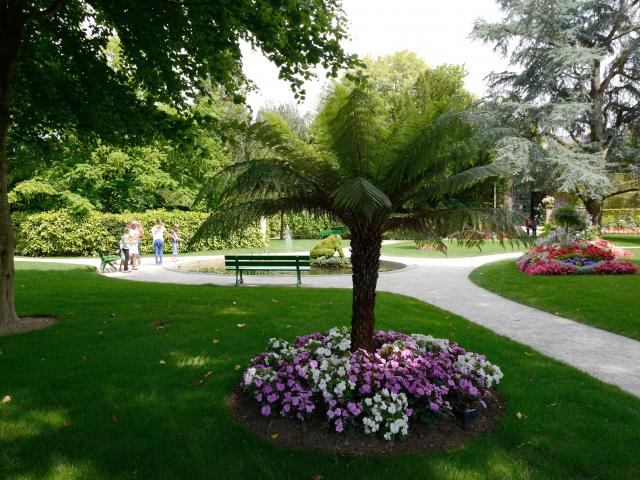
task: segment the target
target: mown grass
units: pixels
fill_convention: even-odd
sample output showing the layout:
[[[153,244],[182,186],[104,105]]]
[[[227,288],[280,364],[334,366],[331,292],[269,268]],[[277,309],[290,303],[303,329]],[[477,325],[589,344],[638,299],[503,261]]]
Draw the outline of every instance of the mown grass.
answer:
[[[636,247],[640,246],[640,235],[634,234],[611,234],[607,235],[603,235],[605,239],[615,243],[616,245],[624,247]]]
[[[518,243],[511,244],[507,241],[503,246],[497,241],[486,241],[480,248],[476,247],[470,248],[454,240],[446,240],[448,248],[446,254],[435,250],[417,250],[415,242],[412,241],[383,245],[382,250],[382,255],[406,257],[445,258],[452,258],[469,257],[485,255],[510,253],[522,251],[526,248]]]
[[[225,399],[240,379],[236,365],[246,365],[272,335],[292,339],[296,335],[349,323],[350,291],[284,288],[246,288],[144,284],[105,278],[85,269],[58,271],[21,263],[16,278],[18,310],[21,315],[55,314],[61,321],[52,328],[11,337],[0,337],[0,398],[9,394],[13,401],[0,405],[0,479],[308,479],[317,474],[327,479],[515,479],[638,478],[640,470],[637,442],[640,429],[640,400],[461,318],[413,299],[391,294],[379,294],[378,328],[427,333],[452,339],[471,350],[483,352],[502,367],[506,375],[499,389],[507,402],[507,414],[493,432],[450,452],[352,459],[279,447],[277,441],[260,441],[231,418]],[[214,373],[202,386],[193,386],[208,370]],[[165,328],[156,329],[157,322],[166,322]]]
[[[531,277],[523,274],[517,269],[513,260],[509,260],[484,265],[471,272],[470,279],[476,284],[490,291],[515,301],[568,318],[635,339],[640,341],[640,275],[615,275],[605,276],[597,275],[541,276]],[[631,260],[636,263],[640,265],[640,260]]]

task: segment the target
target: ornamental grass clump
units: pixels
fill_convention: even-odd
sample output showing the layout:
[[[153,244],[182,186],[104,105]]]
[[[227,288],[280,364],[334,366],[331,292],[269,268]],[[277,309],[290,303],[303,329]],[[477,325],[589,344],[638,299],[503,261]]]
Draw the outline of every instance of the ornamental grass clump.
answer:
[[[634,274],[638,272],[638,267],[631,263],[622,261],[621,257],[630,256],[629,252],[615,248],[610,242],[601,240],[593,242],[574,242],[549,245],[541,244],[531,249],[516,261],[517,267],[528,276],[551,275],[596,274]]]
[[[451,417],[457,412],[470,408],[486,408],[486,401],[492,394],[492,388],[504,377],[499,367],[488,362],[484,356],[466,351],[455,343],[425,335],[378,331],[375,335],[375,352],[368,352],[362,349],[351,352],[350,330],[346,328],[334,328],[325,333],[316,333],[298,337],[294,343],[279,339],[270,339],[269,350],[252,359],[251,366],[243,373],[242,388],[257,401],[264,416],[278,415],[304,421],[313,415],[328,423],[336,432],[352,429],[383,436],[386,440],[408,435],[410,424],[414,421],[430,422],[440,417]]]

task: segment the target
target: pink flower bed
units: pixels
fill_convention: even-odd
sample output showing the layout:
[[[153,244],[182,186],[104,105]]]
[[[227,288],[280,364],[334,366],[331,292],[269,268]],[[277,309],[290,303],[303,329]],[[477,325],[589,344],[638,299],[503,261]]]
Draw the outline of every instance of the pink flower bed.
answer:
[[[549,275],[597,274],[634,274],[638,272],[638,267],[634,264],[620,260],[623,257],[633,256],[631,252],[617,249],[611,243],[604,240],[599,240],[595,242],[574,242],[563,245],[558,244],[549,246],[541,245],[532,248],[516,261],[517,268],[528,276]]]
[[[337,432],[357,428],[367,434],[380,434],[387,440],[408,434],[410,423],[416,421],[428,422],[435,417],[450,417],[454,412],[473,407],[483,408],[492,388],[500,381],[503,375],[499,367],[488,362],[483,355],[470,352],[447,340],[419,334],[408,335],[400,333],[379,331],[375,335],[376,350],[372,353],[361,350],[351,352],[350,331],[345,328],[335,328],[327,332],[298,337],[294,343],[279,339],[270,339],[268,350],[252,359],[251,367],[244,371],[242,385],[244,391],[253,397],[264,416],[278,415],[303,421],[311,415],[319,416]]]

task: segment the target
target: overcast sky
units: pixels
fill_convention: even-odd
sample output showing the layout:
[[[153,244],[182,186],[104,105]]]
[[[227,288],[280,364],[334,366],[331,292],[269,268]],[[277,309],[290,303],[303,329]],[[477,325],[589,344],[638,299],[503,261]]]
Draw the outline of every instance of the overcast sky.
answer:
[[[350,23],[349,31],[352,38],[345,46],[347,51],[362,56],[369,55],[375,57],[406,49],[414,51],[431,66],[447,63],[464,65],[469,73],[466,79],[466,87],[474,94],[482,96],[487,88],[484,79],[491,71],[506,69],[507,63],[489,47],[469,38],[475,19],[479,18],[494,21],[501,17],[495,0],[343,0],[343,6]],[[260,90],[249,95],[248,101],[256,113],[265,102],[285,103],[294,101],[289,85],[277,79],[277,69],[261,53],[252,51],[246,45],[243,49],[245,74],[256,83]],[[320,80],[306,83],[307,101],[298,107],[304,112],[314,110],[325,81],[322,74]]]

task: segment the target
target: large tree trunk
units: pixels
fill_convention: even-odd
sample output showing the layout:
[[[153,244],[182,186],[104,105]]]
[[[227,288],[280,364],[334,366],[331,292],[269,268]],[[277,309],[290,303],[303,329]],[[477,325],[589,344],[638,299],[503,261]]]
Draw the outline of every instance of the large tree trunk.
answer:
[[[593,199],[589,198],[587,199],[583,199],[584,204],[587,212],[592,218],[593,224],[600,226],[602,221],[602,200],[598,199]]]
[[[355,233],[352,229],[351,248],[351,259],[353,275],[352,328],[351,336],[352,350],[363,349],[371,352],[374,348],[375,307],[376,291],[380,262],[380,255],[382,240],[382,233],[377,231],[359,231]]]
[[[14,251],[15,243],[12,228],[8,198],[8,177],[9,171],[7,155],[7,141],[9,126],[11,121],[9,109],[9,91],[11,75],[19,53],[24,17],[17,2],[0,0],[0,330],[7,330],[18,322],[14,302]]]

